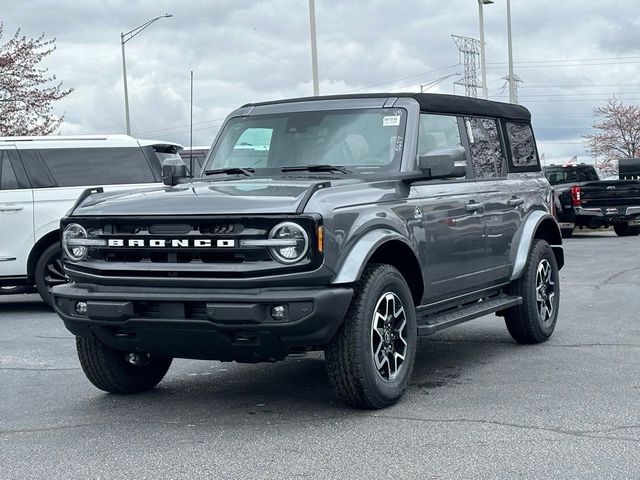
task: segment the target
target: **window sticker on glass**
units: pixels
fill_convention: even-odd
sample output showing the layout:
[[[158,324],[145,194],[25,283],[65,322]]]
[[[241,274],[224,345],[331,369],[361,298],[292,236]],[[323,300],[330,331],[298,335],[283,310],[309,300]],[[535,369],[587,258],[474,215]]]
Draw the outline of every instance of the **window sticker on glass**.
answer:
[[[387,116],[383,117],[383,126],[399,126],[400,124],[400,118],[402,118],[398,115],[394,115],[392,116]]]

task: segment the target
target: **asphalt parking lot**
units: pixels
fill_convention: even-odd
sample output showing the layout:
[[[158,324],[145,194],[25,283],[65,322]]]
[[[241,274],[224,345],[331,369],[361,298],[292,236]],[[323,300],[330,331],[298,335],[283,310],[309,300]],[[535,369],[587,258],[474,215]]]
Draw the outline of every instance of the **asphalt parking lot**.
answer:
[[[105,394],[95,389],[85,378],[77,362],[73,337],[64,329],[60,320],[33,295],[0,297],[0,479],[40,478],[53,479],[90,478],[222,478],[254,479],[275,478],[638,478],[640,462],[640,237],[618,238],[611,232],[577,234],[565,242],[567,265],[561,272],[561,312],[556,332],[548,343],[535,346],[516,346],[499,317],[486,317],[421,340],[412,385],[401,402],[390,409],[372,412],[353,410],[335,400],[330,390],[321,355],[291,358],[276,364],[246,365],[177,360],[160,386],[148,394],[125,397]]]

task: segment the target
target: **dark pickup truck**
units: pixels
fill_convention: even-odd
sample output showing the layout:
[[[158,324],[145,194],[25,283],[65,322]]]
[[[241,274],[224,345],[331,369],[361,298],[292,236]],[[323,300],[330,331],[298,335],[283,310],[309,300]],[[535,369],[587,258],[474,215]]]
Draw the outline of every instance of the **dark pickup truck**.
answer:
[[[200,179],[186,178],[186,167],[169,158],[163,167],[164,187],[125,193],[86,192],[62,222],[65,271],[72,282],[54,289],[56,311],[75,335],[80,364],[91,383],[108,392],[133,393],[148,390],[161,381],[174,358],[251,362],[280,361],[293,352],[324,351],[330,384],[341,399],[357,407],[380,408],[398,401],[409,383],[417,350],[417,338],[491,313],[503,316],[511,336],[520,343],[539,343],[549,338],[557,322],[560,298],[559,271],[564,262],[560,230],[551,213],[552,191],[541,170],[528,110],[521,106],[448,95],[391,93],[304,98],[246,105],[231,113],[208,154]]]
[[[555,214],[561,228],[562,234],[565,238],[571,236],[575,228],[606,228],[612,226],[617,235],[622,236],[640,235],[640,181],[634,180],[600,180],[596,171],[592,165],[580,164],[566,164],[564,165],[551,165],[543,168],[545,175],[554,189],[556,201],[555,206]]]

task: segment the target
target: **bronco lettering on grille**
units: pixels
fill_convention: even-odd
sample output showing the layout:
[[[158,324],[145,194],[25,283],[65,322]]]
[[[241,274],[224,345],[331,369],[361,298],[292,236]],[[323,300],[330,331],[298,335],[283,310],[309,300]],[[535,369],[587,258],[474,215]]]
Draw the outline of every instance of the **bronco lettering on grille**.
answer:
[[[147,247],[154,248],[213,248],[231,248],[235,247],[235,240],[231,239],[154,239],[108,239],[107,244],[108,247],[130,247],[143,248]]]

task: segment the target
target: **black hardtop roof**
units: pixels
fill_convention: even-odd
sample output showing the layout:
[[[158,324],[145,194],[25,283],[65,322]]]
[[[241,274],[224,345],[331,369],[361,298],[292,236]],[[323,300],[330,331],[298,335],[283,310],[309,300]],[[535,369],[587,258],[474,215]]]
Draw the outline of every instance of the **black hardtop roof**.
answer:
[[[244,104],[243,107],[253,107],[278,104],[312,101],[369,98],[414,98],[420,105],[421,110],[436,113],[447,113],[461,115],[500,117],[520,121],[530,122],[531,116],[529,110],[520,105],[456,95],[425,93],[366,93],[362,94],[348,94],[327,96],[305,97],[286,99],[265,102]]]

